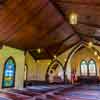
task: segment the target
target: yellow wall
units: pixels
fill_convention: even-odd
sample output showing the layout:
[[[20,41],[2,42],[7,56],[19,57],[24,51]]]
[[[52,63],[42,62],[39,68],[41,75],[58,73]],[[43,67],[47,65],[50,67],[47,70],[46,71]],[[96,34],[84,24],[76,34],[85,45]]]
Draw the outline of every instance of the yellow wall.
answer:
[[[27,79],[30,80],[36,80],[39,81],[37,80],[41,81],[45,81],[45,77],[48,66],[50,64],[50,60],[40,60],[36,62],[28,52],[26,54],[26,63],[28,67],[28,75]]]
[[[99,77],[99,72],[100,62],[97,58],[97,57],[93,55],[93,53],[94,51],[88,48],[86,48],[82,50],[75,54],[74,54],[77,49],[81,47],[84,45],[82,44],[78,46],[76,50],[75,48],[74,52],[71,51],[74,51],[72,50],[77,46],[74,46],[71,48],[67,50],[59,56],[57,57],[57,61],[58,59],[62,64],[64,68],[65,62],[65,60],[69,57],[67,56],[71,53],[69,52],[72,52],[72,53],[72,55],[70,57],[66,66],[66,77],[70,82],[71,78],[71,71],[73,67],[76,67],[78,69],[77,72],[78,77],[80,74],[80,62],[83,58],[84,59],[90,60],[88,59],[92,58],[97,62],[98,70],[97,68],[98,72],[97,74]],[[28,67],[29,71],[28,69],[29,73],[28,71],[28,80],[34,80],[45,81],[45,77],[47,69],[49,65],[52,61],[50,60],[39,60],[39,62],[36,62],[28,52],[26,54],[26,63]],[[100,47],[94,45],[94,47],[100,51]]]
[[[73,70],[73,68],[77,69],[77,74],[79,77],[80,73],[80,64],[81,60],[85,59],[87,61],[91,60],[89,59],[94,59],[96,61],[97,69],[97,74],[99,77],[100,64],[100,60],[97,59],[97,56],[94,55],[94,51],[88,48],[86,48],[82,49],[82,50],[77,52],[73,57],[70,62],[71,62],[71,66]]]
[[[2,87],[2,80],[3,74],[4,64],[8,57],[11,56],[13,57],[16,63],[16,68],[15,83],[15,87],[18,88],[22,88],[23,87],[24,73],[24,52],[16,49],[4,46],[2,47],[4,48],[0,49],[0,87]]]
[[[70,59],[73,57],[70,57],[70,59],[68,60],[67,64],[65,65],[66,60],[68,59],[69,54],[73,51],[73,49],[78,46],[78,47],[81,46],[78,44],[76,45],[71,48],[65,51],[65,52],[58,56],[57,59],[63,64],[63,67],[66,67],[66,69],[65,69],[65,79],[68,79],[66,81],[69,80],[70,81],[71,80],[71,63],[70,63]],[[74,54],[74,51],[72,55]],[[78,45],[79,45],[79,46]]]
[[[51,60],[37,60],[40,62],[36,62],[28,52],[27,52],[25,57],[26,61],[25,59],[26,64],[28,67],[28,75],[27,79],[30,80],[34,80],[45,81],[45,77],[49,64],[53,61]],[[72,49],[72,48],[68,50],[63,53],[59,56],[57,57],[57,61],[58,59],[62,64],[64,68],[65,61],[68,56],[68,55]],[[65,72],[69,73],[68,76],[70,74],[70,70],[69,72],[70,69]]]

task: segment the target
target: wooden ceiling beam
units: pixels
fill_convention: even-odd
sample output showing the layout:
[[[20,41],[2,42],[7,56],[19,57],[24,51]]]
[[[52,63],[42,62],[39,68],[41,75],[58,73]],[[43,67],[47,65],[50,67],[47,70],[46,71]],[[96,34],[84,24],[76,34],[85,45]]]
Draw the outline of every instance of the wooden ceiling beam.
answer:
[[[99,19],[100,15],[100,11],[99,13],[100,7],[99,5],[98,7],[96,6],[94,7],[90,5],[89,6],[85,6],[79,5],[81,6],[74,5],[70,3],[70,6],[67,2],[67,1],[70,2],[75,2],[71,0],[71,1],[66,0],[68,1],[63,0],[65,1],[66,2],[62,4],[58,4],[58,3],[60,0],[57,1],[53,0],[54,1],[57,3],[63,12],[64,13],[65,13],[67,18],[68,18],[67,15],[68,17],[70,13],[75,11],[78,15],[78,24],[84,24],[84,25],[96,28],[100,28],[100,23],[99,25],[100,21]],[[73,28],[75,28],[77,32],[79,32],[77,28],[77,25],[75,25],[75,27]],[[79,2],[83,2],[88,3],[84,1],[79,1]],[[64,1],[62,0],[61,0],[62,3]],[[100,2],[99,3],[100,5]]]
[[[65,41],[67,41],[72,37],[77,34],[71,34],[71,35],[67,37],[59,43],[59,45],[56,49],[56,51],[57,53]]]
[[[69,46],[64,48],[63,51],[61,51],[57,52],[57,56],[61,54],[67,50],[80,43],[82,42],[80,41],[78,41],[74,43]]]
[[[0,0],[0,6],[4,6],[4,4],[8,1],[6,0]]]
[[[100,36],[97,36],[89,34],[80,33],[80,36],[88,37],[93,38],[100,38]]]
[[[38,39],[41,40],[43,39],[51,33],[55,31],[57,29],[63,24],[64,24],[64,20],[62,21],[49,30],[40,38]]]
[[[69,0],[71,1],[67,0],[53,0],[53,1],[58,3],[61,4],[68,3],[66,4],[78,5],[82,5],[95,6],[100,6],[100,2],[96,3],[94,0],[94,2],[88,1],[90,2],[86,1],[75,1]]]
[[[55,54],[56,55],[59,51],[60,53],[61,46],[67,41],[71,38],[75,36],[77,34],[71,34],[71,35],[67,37],[63,40],[60,42],[48,47],[49,48],[45,48],[48,50],[49,54],[54,55]],[[50,50],[50,48],[51,48],[51,49]],[[51,53],[51,51],[52,51],[52,52]]]
[[[63,40],[56,43],[52,45],[47,47],[48,48],[52,47],[53,46],[54,47],[61,46],[61,44],[62,44],[66,41],[72,37],[76,35],[76,33],[75,35],[74,33],[70,35]]]
[[[78,21],[79,24],[83,24],[91,27],[100,28],[100,25],[92,23],[84,22]]]
[[[51,54],[47,48],[45,48],[45,51],[50,58],[53,59],[54,58],[52,54]]]
[[[93,41],[92,39],[93,44],[99,46],[100,46],[100,43],[96,41]],[[84,39],[83,42],[85,43],[89,43],[90,41],[86,39]]]
[[[69,22],[68,19],[67,19],[65,14],[56,2],[52,0],[48,0],[50,1],[51,1],[51,2],[54,6],[59,12],[62,16],[66,23],[69,24],[69,25],[72,29],[75,34],[76,34],[81,38],[78,33],[76,29],[69,23],[67,22]]]
[[[100,36],[97,36],[85,34],[80,34],[81,37],[82,35],[83,41],[87,41],[87,37],[88,39],[88,43],[90,41],[94,41],[94,39],[97,41],[99,41],[95,43],[98,44],[100,44],[100,43],[97,43],[100,42]]]

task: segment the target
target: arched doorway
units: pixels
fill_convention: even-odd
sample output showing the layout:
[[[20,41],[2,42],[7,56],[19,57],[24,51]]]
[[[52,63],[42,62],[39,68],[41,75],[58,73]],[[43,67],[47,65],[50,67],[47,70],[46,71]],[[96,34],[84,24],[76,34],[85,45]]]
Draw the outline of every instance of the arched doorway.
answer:
[[[61,61],[55,60],[53,61],[52,61],[50,65],[48,67],[46,75],[46,81],[49,83],[63,83],[64,81],[64,74],[63,65],[59,62]]]

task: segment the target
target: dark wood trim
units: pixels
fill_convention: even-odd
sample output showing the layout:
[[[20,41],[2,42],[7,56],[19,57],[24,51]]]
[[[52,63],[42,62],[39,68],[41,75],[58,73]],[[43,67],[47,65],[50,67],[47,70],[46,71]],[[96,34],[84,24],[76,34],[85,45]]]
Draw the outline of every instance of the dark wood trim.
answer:
[[[72,54],[81,44],[81,42],[79,42],[71,51],[68,56],[65,62],[64,67],[64,74],[65,76],[63,77],[66,77],[66,72],[67,66],[69,59]],[[66,82],[66,80],[63,81]],[[83,47],[82,45],[81,47]]]
[[[28,51],[31,56],[34,60],[38,60],[33,56],[35,55],[32,55],[31,51]]]
[[[62,51],[61,52],[57,52],[57,56],[58,56],[67,50],[71,48],[79,43],[80,43],[80,41],[76,41],[78,42],[74,43],[71,45],[67,47]]]
[[[100,36],[96,36],[95,34],[88,34],[80,33],[80,36],[84,37],[82,36],[86,37],[91,38],[97,39],[95,38],[100,38]]]
[[[78,24],[81,24],[86,25],[92,28],[92,27],[96,28],[100,28],[100,25],[92,23],[82,22],[78,21]]]
[[[76,6],[81,5],[94,6],[99,6],[100,8],[100,3],[96,3],[89,1],[91,2],[86,2],[82,1],[84,2],[80,1],[81,2],[77,1],[78,2],[74,1],[76,2],[72,1],[62,0],[63,1],[58,1],[59,4],[66,4],[64,3],[68,4],[75,5],[78,5]],[[55,2],[57,2],[56,0]]]
[[[56,53],[60,51],[59,50],[63,44],[63,43],[67,41],[72,37],[76,35],[76,33],[75,35],[74,33],[70,35],[60,42],[58,47],[56,49]]]
[[[68,56],[65,63],[64,68],[65,70],[66,68],[66,66],[70,57],[75,50],[81,45],[81,42],[79,42],[71,51]]]
[[[52,5],[54,5],[54,6],[57,10],[62,16],[65,21],[70,27],[71,28],[72,28],[73,32],[79,36],[80,38],[81,41],[82,39],[79,34],[77,30],[76,31],[75,27],[73,27],[74,26],[70,24],[68,19],[65,14],[62,10],[60,6],[54,1],[52,0],[48,0],[51,1]]]
[[[52,59],[54,58],[52,54],[48,51],[49,50],[45,48],[45,50],[48,56]]]
[[[53,59],[54,58],[53,55],[55,53],[57,56],[61,54],[62,52],[59,53],[59,50],[63,43],[65,42],[72,37],[76,35],[77,34],[72,33],[74,34],[72,34],[68,36],[63,40],[58,43],[55,43],[53,46],[54,47],[56,47],[55,51],[56,50],[55,52],[50,51],[52,52],[49,51],[49,47],[44,49],[44,50],[48,56],[48,59]],[[29,52],[34,59],[36,59],[32,54],[32,52],[31,54],[32,50],[29,50]],[[79,41],[73,44],[69,47],[67,48],[69,48],[78,43]],[[52,46],[51,46],[51,47],[52,47]]]
[[[93,41],[93,44],[97,46],[100,46],[100,43],[99,43],[95,41]],[[83,42],[86,44],[86,42],[89,43],[90,41],[85,39]]]

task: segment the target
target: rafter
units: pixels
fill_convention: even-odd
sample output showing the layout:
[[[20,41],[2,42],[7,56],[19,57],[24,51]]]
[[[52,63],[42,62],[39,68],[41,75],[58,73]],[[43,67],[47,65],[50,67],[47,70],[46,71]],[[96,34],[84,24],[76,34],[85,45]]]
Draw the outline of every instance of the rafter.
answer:
[[[52,0],[60,4],[65,4],[65,3],[73,5],[81,5],[94,6],[99,6],[100,8],[100,1],[99,3],[93,2],[89,1],[91,2],[78,1],[73,1],[69,0],[71,1],[65,0],[60,0],[62,1],[58,0],[60,1],[56,0]]]
[[[57,52],[57,56],[61,54],[67,50],[80,43],[82,42],[78,41],[74,43],[67,47],[62,51]]]
[[[78,21],[79,24],[83,24],[88,26],[96,28],[100,28],[100,25],[97,24],[84,22]]]
[[[59,43],[59,45],[56,49],[56,53],[57,53],[63,44],[63,43],[67,41],[72,37],[77,34],[71,34],[71,35],[67,37]]]
[[[81,38],[80,36],[76,29],[74,28],[76,27],[74,27],[70,24],[68,19],[66,17],[65,13],[64,13],[56,2],[52,0],[48,0],[50,1],[51,1],[51,2],[57,10],[62,16],[66,23],[69,24],[69,25],[72,29],[74,33],[75,33]],[[81,40],[83,39],[79,39]]]

